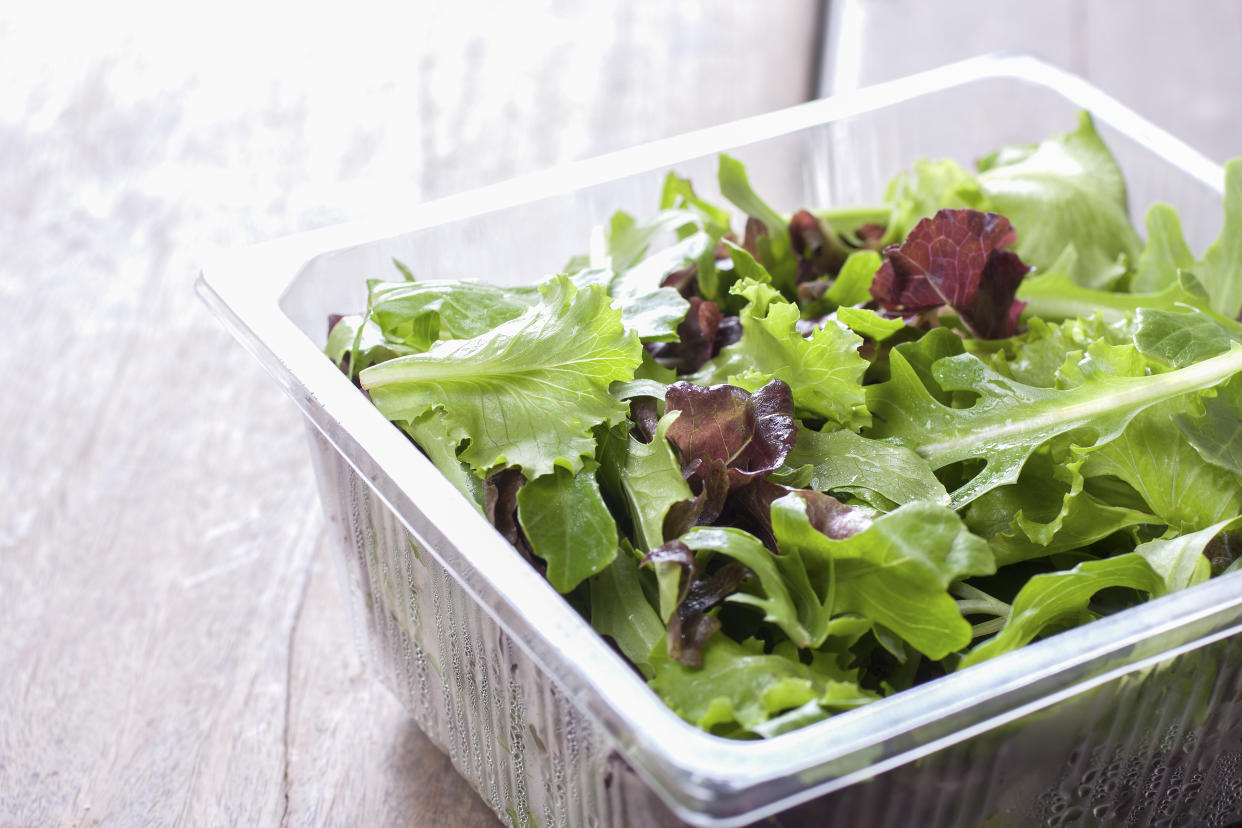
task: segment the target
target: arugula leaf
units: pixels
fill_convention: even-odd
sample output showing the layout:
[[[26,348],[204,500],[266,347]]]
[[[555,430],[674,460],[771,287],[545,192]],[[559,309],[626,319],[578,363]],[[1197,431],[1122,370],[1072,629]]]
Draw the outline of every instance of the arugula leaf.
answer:
[[[520,466],[529,478],[549,474],[557,465],[576,471],[596,449],[592,429],[603,422],[618,422],[626,416],[626,407],[607,392],[610,382],[630,380],[643,352],[636,335],[623,331],[619,312],[609,306],[606,294],[597,285],[578,291],[566,277],[559,276],[544,285],[542,301],[518,317],[472,339],[437,342],[425,353],[402,357],[365,369],[359,378],[375,404],[390,420],[411,420],[435,408],[441,409],[449,433],[470,443],[460,457],[480,474],[500,465]]]
[[[1164,582],[1142,555],[1136,552],[1105,559],[1084,561],[1071,570],[1037,575],[1030,578],[1015,597],[1009,619],[1002,631],[974,648],[960,661],[959,670],[1025,645],[1049,628],[1077,625],[1094,619],[1095,615],[1087,608],[1091,598],[1101,590],[1114,587],[1127,587],[1154,595],[1162,594]]]
[[[1126,271],[1126,262],[1136,262],[1140,251],[1140,242],[1129,220],[1125,182],[1117,163],[1097,133],[1089,113],[1082,112],[1077,130],[1047,139],[1036,146],[1016,153],[998,154],[984,164],[977,181],[990,209],[1007,216],[1017,230],[1016,253],[1026,262],[1042,269],[1049,267],[1069,244],[1073,244],[1079,255],[1070,274],[1075,283],[1092,288],[1112,287]]]
[[[953,506],[958,509],[989,490],[1017,480],[1021,467],[1036,447],[1052,437],[1078,430],[1079,445],[1089,447],[1105,443],[1121,433],[1137,413],[1162,401],[1215,385],[1242,370],[1242,345],[1234,344],[1228,352],[1188,367],[1156,375],[1139,377],[1111,376],[1095,371],[1073,388],[1057,390],[1028,386],[1003,376],[969,353],[940,359],[931,366],[932,379],[942,392],[973,392],[979,398],[967,408],[952,408],[933,396],[913,368],[899,345],[890,355],[891,380],[868,388],[868,401],[878,419],[869,436],[889,439],[918,451],[935,470],[964,460],[983,459],[983,469],[950,495]]]
[[[617,526],[601,495],[595,476],[596,465],[593,460],[574,473],[562,467],[528,481],[517,493],[518,519],[534,554],[547,562],[546,579],[561,593],[569,592],[585,579],[601,571],[615,559],[617,551]]]

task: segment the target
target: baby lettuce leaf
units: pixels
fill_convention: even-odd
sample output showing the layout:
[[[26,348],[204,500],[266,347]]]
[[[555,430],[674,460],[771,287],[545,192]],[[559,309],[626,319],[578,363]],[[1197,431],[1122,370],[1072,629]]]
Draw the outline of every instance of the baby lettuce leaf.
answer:
[[[1204,411],[1201,417],[1192,417],[1185,413],[1179,414],[1173,419],[1182,434],[1204,460],[1239,476],[1242,482],[1242,377],[1236,377],[1218,388],[1215,396],[1205,396],[1202,402]]]
[[[944,486],[935,476],[925,460],[911,449],[867,438],[844,429],[825,433],[800,427],[797,432],[796,445],[786,458],[786,466],[796,474],[805,487],[824,492],[841,491],[856,495],[871,504],[887,511],[909,502],[921,499],[948,506],[949,498]]]
[[[759,221],[766,229],[766,234],[758,237],[756,241],[756,258],[770,274],[772,283],[781,291],[791,295],[796,283],[799,259],[793,251],[787,218],[771,207],[756,194],[752,188],[744,165],[740,161],[722,153],[719,159],[718,178],[720,189],[725,198],[743,211],[746,215]]]
[[[1173,400],[1153,406],[1138,414],[1116,438],[1089,451],[1083,472],[1086,477],[1109,475],[1124,481],[1134,488],[1160,520],[1180,532],[1198,530],[1237,514],[1242,506],[1242,484],[1233,472],[1208,462],[1185,440],[1173,417],[1184,416],[1189,407],[1185,400]]]
[[[440,409],[450,435],[470,442],[460,456],[480,475],[498,466],[520,466],[529,479],[548,474],[558,465],[574,471],[583,467],[583,457],[594,455],[596,442],[591,429],[602,423],[621,422],[628,408],[607,392],[612,381],[629,381],[642,358],[642,348],[635,333],[625,331],[603,288],[595,286],[579,290],[565,277],[559,275],[544,285],[542,301],[514,319],[472,339],[436,342],[427,352],[403,357],[370,367],[359,376],[377,407],[392,421],[412,420],[433,409]]]
[[[905,318],[908,322],[946,305],[954,309],[965,327],[977,338],[994,339],[1013,336],[1024,304],[1014,299],[1018,286],[1029,269],[1014,252],[1003,249],[1013,243],[1014,230],[1005,216],[972,210],[943,210],[918,223],[903,243],[885,248],[886,259],[875,275],[869,291],[888,314]]]
[[[629,435],[628,449],[620,473],[620,481],[635,528],[638,546],[645,554],[664,543],[662,528],[665,516],[670,506],[693,497],[690,487],[683,476],[678,458],[667,436],[669,428],[680,415],[676,412],[668,412],[659,421],[651,443],[643,443]]]
[[[325,353],[333,363],[341,367],[353,379],[360,371],[369,366],[417,351],[399,342],[394,342],[387,339],[377,324],[365,315],[351,315],[342,317],[332,326],[325,347]]]
[[[598,632],[611,638],[625,655],[648,680],[656,673],[649,658],[651,652],[665,636],[665,628],[646,597],[641,584],[637,557],[626,547],[618,551],[614,562],[589,581],[591,626]]]
[[[977,176],[950,159],[916,161],[911,171],[897,174],[889,183],[886,200],[893,206],[884,240],[887,245],[903,240],[921,219],[930,217],[940,209],[952,209],[967,208],[986,211],[991,209],[981,189]]]
[[[1082,112],[1077,130],[1048,139],[1033,147],[998,153],[982,161],[978,182],[989,209],[1007,216],[1017,230],[1016,253],[1026,262],[1042,270],[1049,267],[1069,244],[1073,244],[1079,255],[1069,275],[1075,283],[1092,288],[1110,288],[1127,270],[1126,262],[1136,262],[1142,245],[1129,220],[1125,183],[1120,168],[1094,128],[1090,114]]]
[[[518,519],[534,554],[547,562],[546,579],[561,593],[569,592],[585,579],[599,572],[612,563],[617,553],[617,526],[601,495],[595,476],[595,462],[590,460],[575,473],[559,466],[548,473],[528,481],[517,493]]]
[[[796,329],[800,311],[796,305],[786,301],[767,284],[744,278],[733,286],[733,292],[749,300],[739,315],[744,335],[738,342],[725,348],[700,371],[686,379],[698,385],[731,384],[754,392],[773,379],[780,379],[790,387],[795,407],[802,415],[830,421],[851,428],[857,428],[870,422],[861,380],[869,363],[857,353],[863,339],[838,324],[827,324],[805,338]],[[748,256],[744,251],[734,251],[739,258]]]
[[[1151,514],[1101,500],[1084,490],[1085,479],[1080,470],[1086,458],[1078,457],[1067,463],[1055,462],[1048,450],[1039,450],[1027,461],[1017,483],[993,489],[970,504],[963,519],[973,532],[987,539],[996,556],[998,567],[1022,561],[1080,549],[1120,531],[1146,524],[1158,524],[1160,520]]]
[[[1195,260],[1184,239],[1179,217],[1175,209],[1167,204],[1157,203],[1149,208],[1146,217],[1147,243],[1139,257],[1136,272],[1130,282],[1130,291],[1136,293],[1157,292],[1177,283],[1179,271],[1194,269]]]
[[[752,394],[738,387],[726,385],[705,387],[682,381],[669,386],[665,395],[666,411],[681,413],[667,429],[668,440],[678,447],[683,475],[699,489],[704,485],[708,471],[715,463],[726,467],[731,491],[778,468],[794,445],[796,436],[792,399],[789,386],[779,380],[772,380]]]
[[[959,669],[1019,648],[1051,628],[1094,620],[1095,614],[1089,608],[1090,599],[1100,590],[1112,587],[1132,588],[1156,597],[1205,581],[1211,572],[1205,549],[1216,536],[1241,524],[1242,519],[1230,518],[1194,533],[1150,541],[1136,547],[1133,552],[1106,559],[1086,561],[1067,571],[1036,575],[1025,584],[1016,596],[1006,625],[997,635],[975,647],[963,660]]]
[[[1219,237],[1208,249],[1200,262],[1195,265],[1195,271],[1211,298],[1211,309],[1231,320],[1242,318],[1242,159],[1235,159],[1226,164],[1224,223]]]
[[[485,500],[484,480],[472,473],[469,467],[459,459],[458,452],[461,440],[450,435],[442,414],[437,410],[429,410],[411,420],[399,423],[400,427],[413,439],[442,474],[478,508],[482,511]]]
[[[502,287],[470,281],[385,282],[369,281],[369,302],[371,319],[378,325],[387,339],[419,352],[425,351],[439,339],[469,339],[486,333],[495,327],[519,316],[540,300],[540,292],[534,287]]]
[[[754,638],[740,644],[719,633],[712,637],[703,648],[702,667],[689,667],[662,654],[659,644],[650,657],[656,673],[649,686],[681,717],[705,730],[720,730],[731,725],[741,728],[743,735],[762,725],[776,715],[814,702],[828,710],[847,710],[873,701],[878,697],[854,683],[827,677],[816,669],[784,654],[763,652],[762,644]]]
[[[759,595],[737,593],[727,600],[759,607],[799,648],[819,647],[828,637],[834,615],[855,614],[887,628],[930,658],[938,659],[970,643],[970,626],[962,617],[947,589],[955,579],[994,572],[995,564],[986,543],[968,532],[954,512],[927,502],[912,503],[872,521],[856,520],[852,532],[833,540],[813,523],[814,501],[796,491],[772,503],[771,518],[781,554],[775,556],[754,537],[736,530],[697,528],[681,539],[692,549],[713,551],[736,559],[756,573],[761,589]]]
[[[951,494],[951,502],[957,509],[995,487],[1015,482],[1026,459],[1041,444],[1055,436],[1080,429],[1075,439],[1085,448],[1105,443],[1120,434],[1138,412],[1165,400],[1218,384],[1242,369],[1242,345],[1234,344],[1228,352],[1185,368],[1151,376],[1111,376],[1099,371],[1085,375],[1081,383],[1065,390],[1032,387],[1003,376],[969,353],[937,359],[930,367],[931,380],[940,392],[970,392],[978,397],[968,408],[953,408],[933,396],[899,345],[890,355],[891,380],[868,388],[868,398],[877,421],[869,436],[884,438],[916,450],[935,469],[970,459],[983,460],[983,469]],[[906,352],[917,356],[917,347]]]

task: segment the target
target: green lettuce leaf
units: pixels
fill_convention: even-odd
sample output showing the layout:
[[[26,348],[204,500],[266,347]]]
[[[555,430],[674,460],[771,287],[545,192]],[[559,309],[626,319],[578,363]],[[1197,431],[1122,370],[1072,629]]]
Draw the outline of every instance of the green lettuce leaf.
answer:
[[[849,492],[886,511],[917,500],[925,500],[948,506],[949,498],[944,486],[933,473],[926,460],[910,449],[863,437],[851,431],[839,430],[826,433],[799,427],[795,449],[785,458],[786,466],[794,471],[803,487],[825,492]],[[774,482],[782,482],[778,475]]]
[[[1157,203],[1149,208],[1146,216],[1147,242],[1139,258],[1135,274],[1130,283],[1130,291],[1137,293],[1160,291],[1177,283],[1179,271],[1194,269],[1195,260],[1184,239],[1179,218],[1175,209],[1167,204]]]
[[[596,464],[592,460],[576,472],[557,466],[549,473],[528,481],[517,493],[518,519],[534,554],[547,562],[546,579],[561,593],[569,592],[584,580],[606,568],[616,558],[618,537],[616,524],[601,495],[595,476]]]
[[[519,316],[540,300],[540,292],[534,287],[509,288],[469,281],[384,282],[376,280],[368,283],[370,315],[387,340],[404,345],[417,352],[425,351],[439,339],[468,339],[484,334],[499,325]]]
[[[810,666],[781,654],[765,654],[759,641],[752,639],[740,644],[718,633],[703,648],[702,667],[693,668],[671,659],[657,646],[650,657],[657,675],[649,682],[652,689],[681,717],[709,732],[731,725],[739,726],[745,732],[753,732],[776,715],[812,703],[828,711],[850,709],[873,701],[879,696],[850,682],[827,678]]]
[[[749,299],[739,316],[743,332],[741,340],[725,348],[699,371],[685,379],[700,385],[732,384],[753,392],[775,378],[790,385],[796,410],[806,416],[830,421],[851,428],[858,428],[870,422],[861,380],[868,364],[857,352],[862,341],[859,336],[837,324],[827,324],[805,339],[795,328],[800,314],[797,306],[782,299],[779,293],[767,285],[750,279],[743,279],[734,285],[733,292]],[[737,249],[733,252],[740,260],[754,262],[744,251]]]
[[[1184,437],[1203,459],[1242,478],[1242,377],[1237,377],[1217,388],[1215,396],[1205,396],[1202,401],[1203,415],[1193,418],[1185,413],[1176,414],[1174,421]]]
[[[1017,231],[1015,250],[1024,262],[1044,270],[1056,260],[1068,244],[1075,246],[1078,256],[1070,275],[1075,284],[1100,289],[1112,286],[1126,271],[1128,263],[1136,262],[1142,245],[1129,220],[1125,182],[1119,167],[1095,129],[1089,113],[1082,112],[1077,130],[1047,139],[1036,146],[985,159],[977,181],[990,209],[1008,217]]]
[[[834,616],[853,613],[885,627],[934,660],[968,645],[972,632],[948,592],[949,584],[962,577],[993,573],[995,562],[985,542],[969,533],[954,512],[927,502],[913,503],[875,519],[869,528],[840,540],[831,539],[810,524],[805,500],[795,492],[773,502],[771,512],[773,530],[782,554],[774,555],[752,536],[734,529],[696,528],[680,539],[695,551],[709,550],[738,560],[757,574],[761,594],[735,593],[728,601],[756,606],[800,648],[819,647],[828,638]]]
[[[435,408],[441,410],[450,435],[470,443],[460,456],[479,474],[500,466],[520,466],[529,479],[548,474],[558,465],[574,471],[582,468],[584,456],[594,456],[596,442],[591,429],[602,423],[618,422],[626,417],[626,406],[607,393],[612,381],[629,381],[641,360],[642,348],[635,333],[625,331],[604,290],[596,286],[579,290],[563,275],[544,284],[542,302],[478,338],[437,342],[426,353],[407,356],[370,367],[359,376],[376,406],[391,420],[412,420]]]
[[[921,219],[931,217],[939,210],[967,208],[985,211],[992,210],[981,188],[978,177],[950,159],[916,161],[911,171],[900,173],[890,181],[885,200],[891,204],[891,212],[884,240],[885,245],[902,241]]]
[[[973,648],[959,664],[960,669],[1017,649],[1033,640],[1047,629],[1074,626],[1095,619],[1095,614],[1089,610],[1089,603],[1096,593],[1106,588],[1125,587],[1154,595],[1163,592],[1163,581],[1144,557],[1136,552],[1106,559],[1084,561],[1071,570],[1037,575],[1028,580],[1014,599],[1010,616],[1004,628],[994,636]]]
[[[779,290],[791,295],[795,285],[798,266],[798,259],[793,250],[790,238],[788,218],[770,206],[753,191],[743,163],[723,153],[719,159],[718,179],[721,192],[724,197],[748,215],[760,221],[767,229],[767,235],[757,239],[758,259],[770,274],[772,282]]]
[[[1231,320],[1238,319],[1242,316],[1242,159],[1235,159],[1226,164],[1224,220],[1220,235],[1205,253],[1201,261],[1195,265],[1195,271],[1211,298],[1211,309]]]
[[[626,547],[618,551],[615,561],[589,581],[591,626],[599,633],[610,637],[630,661],[635,664],[647,679],[654,677],[655,669],[651,664],[650,653],[665,639],[666,629],[647,599],[642,587],[637,556]]]
[[[997,635],[975,647],[961,662],[959,669],[1019,648],[1050,629],[1067,627],[1093,620],[1097,615],[1088,607],[1092,597],[1102,589],[1124,586],[1157,597],[1205,581],[1211,568],[1204,552],[1212,540],[1223,531],[1238,528],[1242,519],[1231,518],[1194,533],[1171,538],[1153,540],[1138,546],[1133,552],[1106,559],[1086,561],[1067,571],[1036,575],[1025,584],[1016,596],[1007,624]]]
[[[964,518],[969,529],[990,541],[999,567],[1025,560],[1078,550],[1118,532],[1147,524],[1160,523],[1159,518],[1145,512],[1107,502],[1084,490],[1085,479],[1080,470],[1086,459],[1080,456],[1069,462],[1056,462],[1048,450],[1039,450],[1026,462],[1017,483],[993,489],[970,504]]]

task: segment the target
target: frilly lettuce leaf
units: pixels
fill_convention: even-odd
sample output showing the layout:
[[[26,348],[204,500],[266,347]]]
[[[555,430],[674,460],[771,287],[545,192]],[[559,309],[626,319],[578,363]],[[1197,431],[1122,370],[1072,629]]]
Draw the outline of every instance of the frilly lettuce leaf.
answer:
[[[773,379],[780,379],[790,387],[796,410],[802,415],[826,420],[856,429],[870,421],[861,380],[868,364],[857,352],[862,340],[858,335],[834,323],[827,324],[805,339],[796,329],[800,309],[766,284],[745,278],[734,285],[733,292],[748,298],[748,303],[739,315],[743,332],[741,340],[725,348],[701,370],[685,379],[700,385],[732,384],[754,392]],[[734,250],[735,259],[753,262],[744,251]]]
[[[412,420],[432,409],[440,409],[450,434],[469,443],[459,456],[480,474],[499,466],[520,466],[529,479],[548,474],[558,465],[575,472],[583,466],[583,456],[594,456],[596,442],[591,429],[602,423],[618,422],[626,417],[626,406],[607,393],[611,382],[631,380],[643,352],[636,334],[625,331],[603,288],[595,286],[579,290],[565,277],[557,277],[544,285],[542,301],[519,316],[476,338],[438,342],[425,353],[406,356],[370,367],[359,376],[377,407],[391,420]]]
[[[829,677],[811,665],[806,665],[782,653],[764,653],[760,642],[754,638],[740,644],[718,633],[703,647],[702,667],[689,667],[664,655],[659,644],[650,657],[656,673],[649,686],[681,717],[705,730],[728,731],[731,735],[752,732],[782,712],[796,710],[811,703],[827,712],[851,709],[876,700],[878,696],[852,682]],[[822,717],[803,717],[805,722]]]

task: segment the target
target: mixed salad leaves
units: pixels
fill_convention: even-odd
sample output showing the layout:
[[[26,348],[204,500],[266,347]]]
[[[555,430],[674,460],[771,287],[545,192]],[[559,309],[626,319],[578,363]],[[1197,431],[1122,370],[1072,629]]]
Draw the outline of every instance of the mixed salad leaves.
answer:
[[[894,178],[881,205],[778,212],[753,190],[741,162],[721,156],[718,187],[731,208],[703,200],[689,181],[669,172],[657,213],[640,220],[619,211],[589,241],[589,252],[535,288],[506,288],[471,282],[425,281],[370,281],[366,312],[333,320],[326,352],[632,665],[679,715],[711,732],[742,738],[773,736],[1020,647],[1034,640],[1242,566],[1242,161],[1227,166],[1224,229],[1199,259],[1187,246],[1174,209],[1157,203],[1147,213],[1145,242],[1131,224],[1122,173],[1085,112],[1075,130],[1031,146],[1002,148],[969,170],[950,160],[924,161]]]

